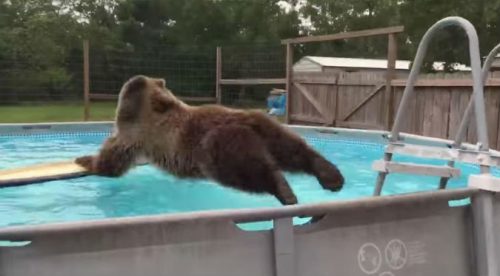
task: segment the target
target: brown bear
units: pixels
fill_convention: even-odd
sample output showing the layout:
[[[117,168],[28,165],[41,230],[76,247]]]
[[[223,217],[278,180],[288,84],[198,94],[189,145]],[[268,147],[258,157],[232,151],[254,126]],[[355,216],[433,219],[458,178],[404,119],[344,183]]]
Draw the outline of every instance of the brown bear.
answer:
[[[306,144],[302,138],[281,125],[266,114],[259,111],[246,111],[228,108],[218,105],[190,106],[175,97],[170,90],[166,88],[164,80],[140,75],[131,78],[123,86],[119,94],[114,133],[103,144],[97,156],[77,157],[76,162],[94,174],[102,176],[117,177],[122,175],[135,164],[139,157],[145,158],[150,163],[180,178],[206,178],[214,180],[223,185],[254,193],[268,193],[275,196],[283,205],[297,204],[297,199],[281,171],[298,172],[314,175],[325,190],[338,191],[343,187],[344,179],[340,171],[332,164]]]

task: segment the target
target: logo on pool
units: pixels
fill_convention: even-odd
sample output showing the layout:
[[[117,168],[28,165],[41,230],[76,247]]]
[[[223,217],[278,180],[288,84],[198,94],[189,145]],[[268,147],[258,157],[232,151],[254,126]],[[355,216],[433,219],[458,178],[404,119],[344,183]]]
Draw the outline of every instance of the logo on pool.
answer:
[[[369,274],[373,274],[377,272],[380,268],[382,263],[382,255],[380,250],[375,244],[371,243],[366,243],[362,245],[358,252],[358,263],[359,267],[364,273]]]
[[[387,245],[385,249],[385,260],[387,264],[390,268],[394,270],[398,270],[404,267],[407,261],[408,256],[407,251],[407,249],[405,245],[401,240],[397,239],[392,239]]]

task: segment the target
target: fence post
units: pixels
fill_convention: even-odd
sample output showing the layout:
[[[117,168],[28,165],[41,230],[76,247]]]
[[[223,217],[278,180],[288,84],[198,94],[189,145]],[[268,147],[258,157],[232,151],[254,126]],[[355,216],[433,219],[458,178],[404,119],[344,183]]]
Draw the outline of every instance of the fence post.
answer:
[[[216,100],[217,104],[221,104],[222,103],[221,86],[220,82],[222,77],[222,54],[221,47],[217,47],[216,50]]]
[[[90,116],[90,87],[89,66],[89,41],[84,39],[83,44],[83,79],[84,101],[84,121],[88,121]]]
[[[394,114],[393,101],[393,95],[391,83],[395,76],[395,68],[397,57],[397,43],[396,38],[394,33],[390,33],[388,36],[388,47],[387,58],[388,62],[386,76],[386,84],[384,98],[384,102],[386,105],[384,111],[384,106],[382,106],[382,110],[381,115],[382,113],[384,117],[382,122],[386,123],[385,124],[385,128],[389,131],[392,127]]]
[[[287,42],[286,47],[286,123],[289,124],[290,122],[291,101],[292,89],[292,73],[293,67],[292,69],[293,63],[293,51],[292,44]]]

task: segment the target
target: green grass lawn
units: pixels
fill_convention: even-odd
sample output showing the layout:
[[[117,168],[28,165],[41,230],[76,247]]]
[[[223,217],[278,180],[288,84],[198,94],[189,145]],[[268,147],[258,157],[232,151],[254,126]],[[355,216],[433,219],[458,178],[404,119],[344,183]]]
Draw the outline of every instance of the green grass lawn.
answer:
[[[9,106],[0,106],[0,123],[27,123],[50,122],[60,122],[83,121],[83,105],[75,103],[73,104],[65,103],[67,104],[60,103],[62,104],[49,104]],[[91,104],[90,113],[90,121],[100,121],[113,120],[116,104],[116,102],[95,102]],[[281,117],[277,119],[282,122],[285,120]],[[265,108],[261,110],[265,112]]]
[[[9,106],[0,106],[0,123],[26,123],[49,122],[83,121],[83,104],[72,104],[68,103],[64,104],[49,104]],[[116,102],[97,102],[91,104],[90,113],[90,120],[94,121],[111,120],[113,119],[115,110]]]

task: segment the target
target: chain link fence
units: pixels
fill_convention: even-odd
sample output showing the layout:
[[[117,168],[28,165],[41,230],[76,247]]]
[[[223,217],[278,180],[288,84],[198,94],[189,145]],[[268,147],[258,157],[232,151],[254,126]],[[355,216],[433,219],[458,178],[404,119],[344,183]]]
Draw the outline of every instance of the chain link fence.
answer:
[[[180,97],[187,97],[191,98],[202,97],[215,97],[215,59],[216,50],[211,48],[198,48],[188,51],[166,46],[154,50],[142,51],[124,50],[93,50],[90,46],[90,93],[101,94],[108,94],[117,95],[124,82],[130,77],[139,74],[166,79],[167,87],[175,94]]]
[[[40,104],[58,102],[73,102],[81,100],[82,96],[83,76],[83,60],[81,52],[75,51],[63,58],[57,64],[45,64],[29,57],[20,56],[6,57],[0,58],[0,104],[3,105],[31,104],[36,103]]]
[[[285,47],[277,43],[260,43],[262,44],[242,45],[233,45],[221,47],[221,78],[228,80],[282,79],[286,77],[286,56]],[[256,85],[244,84],[221,85],[221,103],[228,106],[232,106],[242,108],[251,108],[266,109],[266,100],[272,90],[285,88],[285,84],[260,84]]]
[[[90,40],[89,55],[89,91],[91,95],[106,95],[110,98],[117,95],[123,83],[132,76],[138,74],[164,78],[168,87],[178,96],[194,103],[216,102],[216,49],[212,47],[196,46],[163,46],[147,50],[121,49],[102,49],[93,45]],[[47,65],[25,57],[16,57],[0,58],[0,106],[60,104],[70,103],[83,105],[84,83],[84,57],[83,48],[74,50],[61,59],[60,63]],[[262,43],[253,45],[236,44],[222,46],[222,79],[264,79],[285,77],[285,48],[278,43]],[[223,85],[220,102],[225,105],[246,108],[265,108],[267,96],[272,89],[284,89],[284,85]]]

